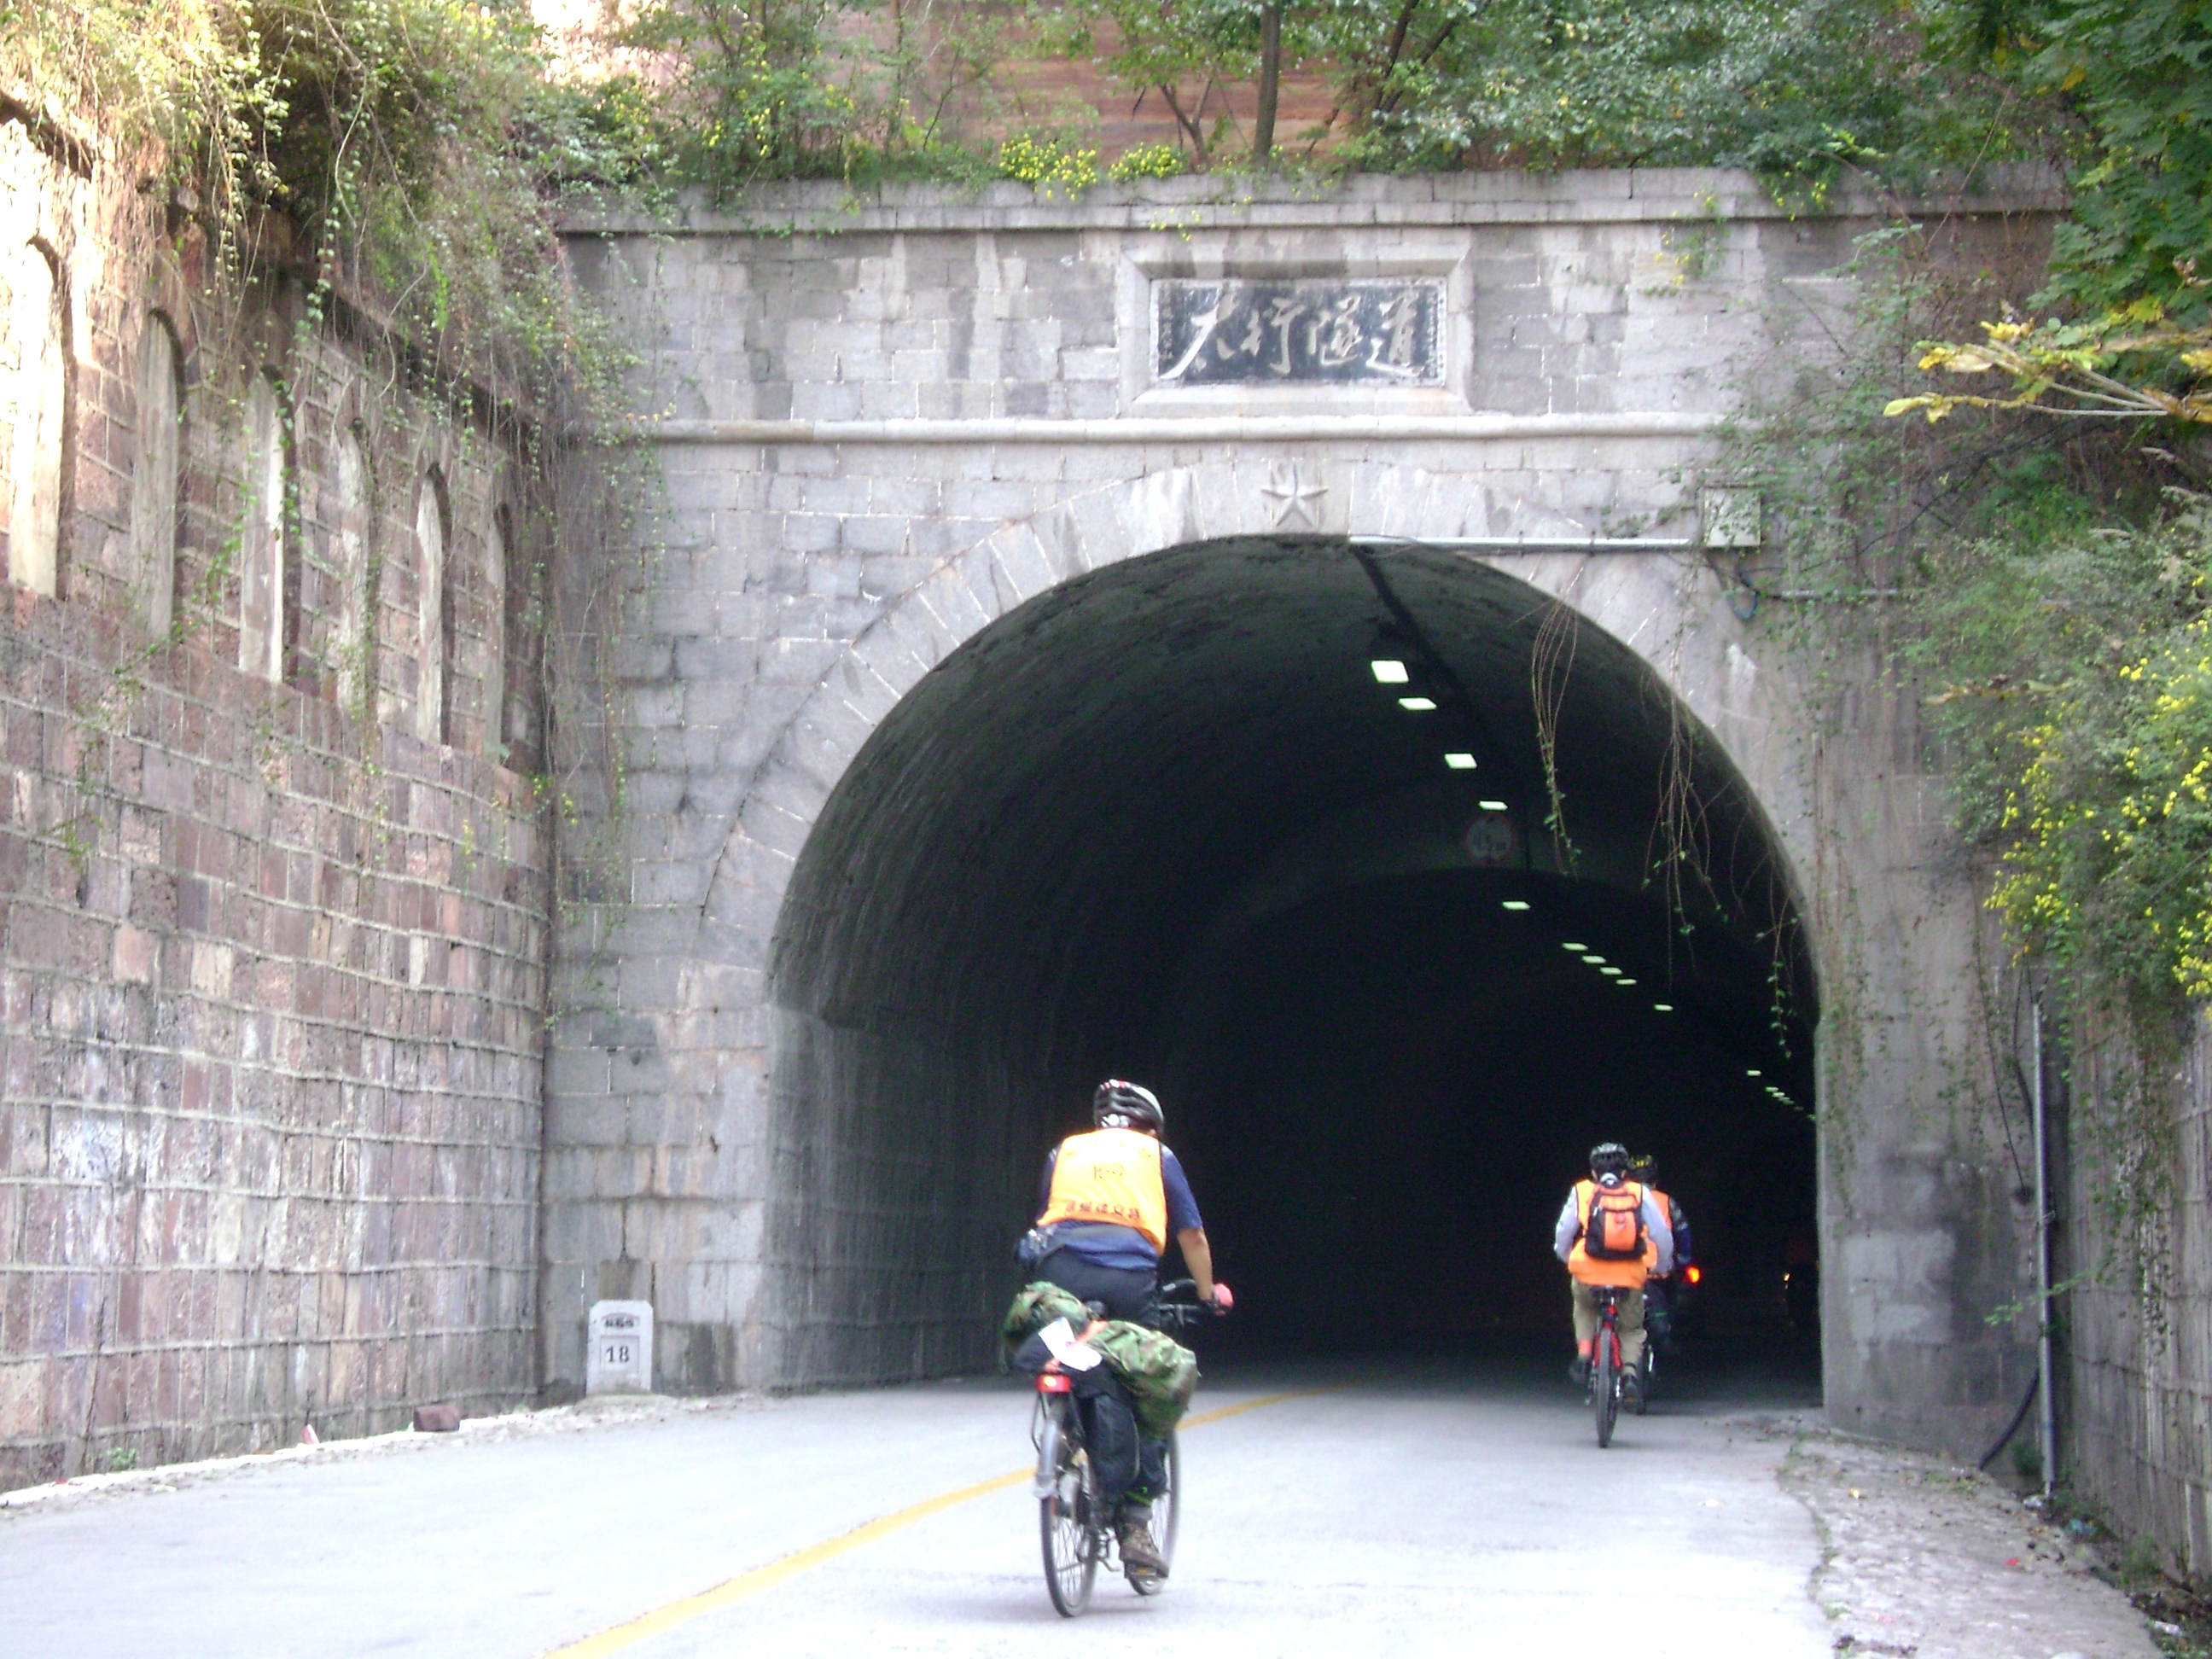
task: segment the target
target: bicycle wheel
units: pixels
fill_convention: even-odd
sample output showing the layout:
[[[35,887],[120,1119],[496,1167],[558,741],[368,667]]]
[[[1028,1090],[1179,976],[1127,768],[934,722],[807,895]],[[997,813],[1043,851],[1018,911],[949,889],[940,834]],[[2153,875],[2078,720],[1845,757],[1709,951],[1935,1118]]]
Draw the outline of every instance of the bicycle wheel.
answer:
[[[1609,1446],[1613,1432],[1620,1400],[1619,1352],[1610,1328],[1601,1326],[1594,1349],[1592,1369],[1592,1391],[1598,1444],[1602,1449]]]
[[[1166,1491],[1153,1499],[1152,1528],[1161,1558],[1171,1569],[1182,1507],[1179,1437],[1171,1432],[1166,1440]],[[1140,1595],[1157,1595],[1166,1585],[1166,1578],[1145,1577],[1131,1579],[1132,1588]]]
[[[1093,1523],[1098,1507],[1093,1473],[1086,1453],[1071,1428],[1072,1407],[1060,1404],[1048,1413],[1040,1448],[1038,1480],[1042,1550],[1048,1590],[1057,1613],[1072,1619],[1084,1611],[1091,1597],[1098,1564],[1097,1538]]]

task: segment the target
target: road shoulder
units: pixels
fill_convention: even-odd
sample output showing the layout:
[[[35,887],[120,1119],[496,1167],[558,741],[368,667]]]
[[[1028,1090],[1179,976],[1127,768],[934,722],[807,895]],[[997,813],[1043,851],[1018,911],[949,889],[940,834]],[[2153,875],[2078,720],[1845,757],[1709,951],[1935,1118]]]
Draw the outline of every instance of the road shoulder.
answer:
[[[1808,1507],[1821,1535],[1824,1559],[1808,1589],[1832,1626],[1838,1655],[1912,1655],[1914,1659],[2159,1659],[2142,1618],[2121,1591],[2092,1576],[2098,1559],[2089,1547],[2072,1541],[1995,1480],[1936,1457],[1848,1438],[1809,1424],[1799,1427],[1780,1472],[1782,1485]]]

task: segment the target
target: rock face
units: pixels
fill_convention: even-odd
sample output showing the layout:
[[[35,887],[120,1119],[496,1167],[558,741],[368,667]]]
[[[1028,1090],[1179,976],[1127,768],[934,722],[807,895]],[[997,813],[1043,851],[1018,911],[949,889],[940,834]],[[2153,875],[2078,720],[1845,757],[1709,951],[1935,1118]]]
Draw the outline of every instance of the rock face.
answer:
[[[671,227],[603,226],[573,251],[636,342],[666,489],[652,592],[623,642],[624,810],[600,821],[628,852],[627,902],[579,908],[561,953],[559,993],[600,1011],[561,1024],[549,1065],[543,1337],[549,1378],[580,1380],[585,1308],[601,1297],[652,1301],[665,1379],[690,1388],[870,1380],[981,1364],[1039,1155],[1103,1070],[1211,1064],[1194,1027],[1211,952],[1285,906],[1376,875],[1492,864],[1557,878],[1534,764],[1530,662],[1572,627],[1587,704],[1553,733],[1591,841],[1577,875],[1637,889],[1674,714],[1698,729],[1747,898],[1717,927],[1781,927],[1802,1012],[1816,1010],[1828,1404],[1850,1428],[1975,1451],[2008,1417],[2032,1366],[2019,1332],[1983,1316],[2018,1294],[2026,1237],[1975,1076],[1978,926],[1914,731],[1865,663],[1829,664],[1814,688],[1771,617],[1749,620],[1731,560],[1760,532],[1717,467],[1713,429],[1752,384],[1818,362],[1851,295],[1838,271],[1874,204],[1792,219],[1737,174],[1643,173],[1357,180],[1340,191],[1218,197],[1203,179],[1066,204],[1008,189],[846,198],[798,188]],[[1332,693],[1411,622],[1448,686],[1440,708],[1515,830],[1492,838],[1431,835],[1444,753],[1407,759]],[[2043,224],[2051,196],[1958,204],[1951,234],[1976,258]]]

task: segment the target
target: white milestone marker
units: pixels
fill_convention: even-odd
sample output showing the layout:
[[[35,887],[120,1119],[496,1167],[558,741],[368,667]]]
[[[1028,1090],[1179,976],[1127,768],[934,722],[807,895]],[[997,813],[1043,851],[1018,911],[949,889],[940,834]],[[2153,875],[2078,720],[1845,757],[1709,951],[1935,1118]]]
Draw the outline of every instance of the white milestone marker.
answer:
[[[650,1302],[606,1299],[594,1304],[589,1311],[586,1393],[593,1395],[606,1393],[651,1393],[653,1378],[653,1316]]]

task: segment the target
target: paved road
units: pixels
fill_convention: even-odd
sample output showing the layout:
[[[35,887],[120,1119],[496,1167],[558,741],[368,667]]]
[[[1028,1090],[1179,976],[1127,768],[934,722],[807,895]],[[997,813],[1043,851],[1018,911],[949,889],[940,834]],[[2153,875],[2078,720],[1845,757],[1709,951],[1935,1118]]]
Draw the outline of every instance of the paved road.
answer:
[[[1152,1601],[1105,1580],[1079,1631],[1051,1613],[1038,1572],[1035,1505],[1019,1482],[937,1510],[653,1633],[599,1646],[646,1659],[696,1656],[1034,1655],[1044,1643],[1104,1638],[1152,1655],[1551,1656],[1589,1647],[1593,1594],[1637,1611],[1638,1656],[1826,1656],[1832,1637],[1805,1592],[1820,1553],[1811,1521],[1773,1478],[1787,1442],[1762,1432],[1741,1395],[1626,1420],[1611,1452],[1595,1450],[1584,1413],[1547,1370],[1433,1365],[1237,1373],[1202,1391],[1198,1412],[1291,1391],[1295,1395],[1193,1428],[1185,1438],[1188,1519],[1170,1589]],[[391,1454],[261,1467],[163,1492],[135,1490],[0,1514],[0,1655],[37,1656],[532,1656],[556,1650],[935,1497],[1022,1468],[1027,1457],[1025,1398],[994,1379],[766,1402],[584,1432],[450,1440]]]

